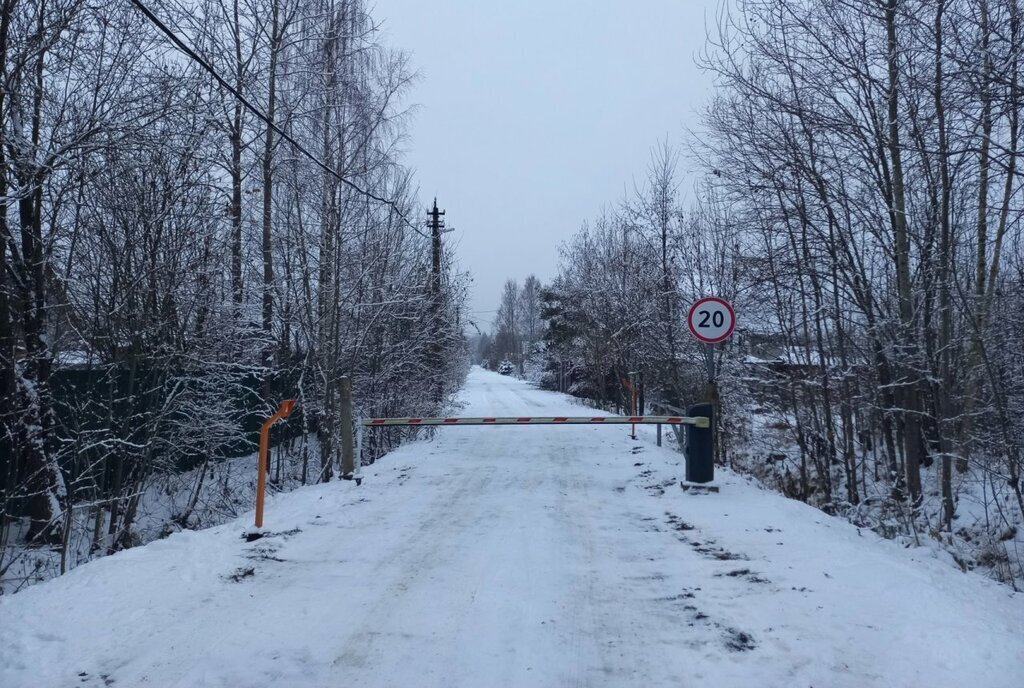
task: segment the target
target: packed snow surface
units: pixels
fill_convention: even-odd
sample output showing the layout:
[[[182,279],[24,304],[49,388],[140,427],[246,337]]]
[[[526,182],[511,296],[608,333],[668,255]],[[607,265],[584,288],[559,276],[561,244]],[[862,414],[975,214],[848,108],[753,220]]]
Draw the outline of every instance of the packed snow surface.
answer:
[[[909,550],[719,471],[720,494],[690,494],[680,490],[680,454],[653,444],[653,430],[632,441],[628,426],[443,427],[433,441],[413,442],[365,470],[363,485],[334,482],[275,496],[268,501],[265,538],[244,541],[252,516],[202,532],[186,532],[81,566],[60,578],[0,599],[0,686],[8,688],[60,686],[259,687],[347,686],[418,687],[578,686],[837,687],[1020,687],[1024,678],[1024,596],[973,574],[964,574],[926,548]],[[462,397],[465,415],[560,415],[582,410],[567,397],[537,390],[524,383],[474,368]]]

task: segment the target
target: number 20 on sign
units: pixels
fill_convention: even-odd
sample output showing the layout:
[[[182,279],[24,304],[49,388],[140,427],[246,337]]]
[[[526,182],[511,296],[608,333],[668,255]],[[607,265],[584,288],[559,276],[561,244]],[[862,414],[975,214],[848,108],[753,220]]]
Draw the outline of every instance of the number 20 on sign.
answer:
[[[723,341],[731,335],[735,326],[735,313],[730,303],[718,296],[703,297],[691,306],[688,316],[688,323],[691,333],[700,341],[711,344]]]

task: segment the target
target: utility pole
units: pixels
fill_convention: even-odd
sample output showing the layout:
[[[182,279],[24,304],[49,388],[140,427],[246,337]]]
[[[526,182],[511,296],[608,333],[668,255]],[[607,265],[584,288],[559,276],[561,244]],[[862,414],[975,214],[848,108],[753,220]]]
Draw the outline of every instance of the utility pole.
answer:
[[[431,357],[430,363],[436,376],[434,400],[436,404],[441,405],[443,394],[443,381],[441,377],[442,362],[441,357],[441,326],[440,322],[441,300],[441,235],[446,223],[441,218],[445,215],[445,211],[438,208],[435,196],[432,209],[428,211],[428,225],[431,229],[432,247],[432,268],[430,290],[430,313],[432,330]]]
[[[436,296],[440,294],[441,272],[441,232],[445,227],[445,221],[441,218],[445,215],[445,211],[438,209],[436,197],[435,197],[432,209],[428,210],[428,225],[431,229],[432,243],[432,280],[431,287],[432,295]]]

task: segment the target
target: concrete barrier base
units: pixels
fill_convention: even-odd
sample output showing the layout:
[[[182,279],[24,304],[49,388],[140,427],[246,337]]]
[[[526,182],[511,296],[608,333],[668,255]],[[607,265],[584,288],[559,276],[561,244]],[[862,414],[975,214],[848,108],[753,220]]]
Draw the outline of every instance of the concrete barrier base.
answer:
[[[712,482],[706,483],[695,483],[682,480],[680,483],[681,488],[685,491],[696,494],[709,493],[719,493],[720,489],[718,485]]]

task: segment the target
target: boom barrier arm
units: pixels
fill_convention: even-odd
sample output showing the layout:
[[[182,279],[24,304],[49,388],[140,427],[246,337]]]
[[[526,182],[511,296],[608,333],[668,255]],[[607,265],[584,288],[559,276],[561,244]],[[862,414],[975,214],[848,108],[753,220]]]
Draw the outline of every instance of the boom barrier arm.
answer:
[[[421,418],[368,418],[361,421],[363,427],[476,425],[604,425],[627,424],[658,425],[664,424],[689,425],[699,428],[710,428],[710,419],[704,416],[605,416],[601,417],[481,417]]]
[[[660,426],[666,424],[673,426],[682,446],[684,442],[678,426],[686,425],[686,481],[685,485],[710,483],[714,477],[713,454],[714,437],[711,428],[714,407],[710,404],[701,404],[690,408],[687,415],[661,416],[625,416],[573,417],[569,416],[549,417],[474,417],[366,418],[361,420],[358,426],[358,445],[357,456],[361,456],[363,428],[384,427],[452,426],[457,425],[475,426],[496,425],[524,426],[531,425],[658,425],[658,446],[661,442]],[[713,491],[717,491],[718,487],[708,487]]]

